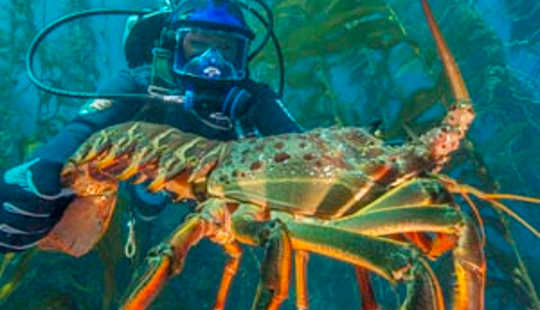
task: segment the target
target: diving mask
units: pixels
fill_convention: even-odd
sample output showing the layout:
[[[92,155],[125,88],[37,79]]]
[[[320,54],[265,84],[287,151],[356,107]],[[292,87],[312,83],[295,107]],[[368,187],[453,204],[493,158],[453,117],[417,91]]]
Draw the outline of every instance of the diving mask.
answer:
[[[244,79],[246,74],[247,61],[250,39],[247,37],[238,33],[228,32],[220,30],[212,30],[201,28],[186,27],[178,30],[176,34],[176,43],[173,70],[177,74],[210,80],[227,81],[236,81]]]

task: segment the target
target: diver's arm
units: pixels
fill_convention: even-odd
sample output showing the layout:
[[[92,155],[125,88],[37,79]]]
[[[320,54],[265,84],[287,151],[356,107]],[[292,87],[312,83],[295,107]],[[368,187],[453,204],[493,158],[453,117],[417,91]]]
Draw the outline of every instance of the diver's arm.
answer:
[[[38,150],[32,157],[39,158],[50,161],[63,164],[90,135],[106,127],[130,120],[142,106],[139,102],[133,101],[112,101],[104,99],[92,100],[85,104],[76,117],[70,122],[54,137],[45,145]],[[146,70],[142,68],[131,70],[123,70],[104,83],[98,90],[99,93],[139,93],[145,91],[145,78]]]
[[[61,132],[35,153],[30,161],[0,173],[0,253],[23,251],[33,247],[51,230],[61,217],[63,212],[73,198],[73,194],[70,190],[62,188],[60,180],[60,172],[65,161],[92,133],[107,126],[128,120],[136,113],[140,106],[132,102],[116,102],[100,100],[95,100],[86,105],[75,119],[68,124]],[[122,72],[108,82],[100,91],[105,92],[137,92],[137,84],[130,72]]]
[[[136,105],[131,105],[124,102],[111,101],[98,99],[91,102],[70,122],[55,136],[51,139],[32,156],[58,163],[64,163],[91,134],[109,126],[126,121],[136,112]],[[98,110],[91,105],[103,107],[103,110]]]
[[[275,92],[270,89],[267,85],[262,84],[253,94],[254,101],[250,110],[251,116],[258,130],[263,136],[287,133],[303,132],[304,130],[284,105]]]

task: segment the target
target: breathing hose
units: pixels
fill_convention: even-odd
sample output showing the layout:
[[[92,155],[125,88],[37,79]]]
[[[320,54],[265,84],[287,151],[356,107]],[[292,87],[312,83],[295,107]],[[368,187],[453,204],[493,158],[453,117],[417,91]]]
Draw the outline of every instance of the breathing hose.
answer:
[[[69,14],[54,21],[49,24],[40,31],[33,40],[27,53],[26,58],[26,68],[30,81],[40,89],[50,94],[80,99],[98,99],[123,100],[128,99],[137,100],[164,101],[163,97],[150,94],[134,93],[102,93],[73,91],[57,88],[47,85],[36,77],[34,69],[34,56],[41,42],[53,31],[64,24],[80,18],[98,15],[137,15],[142,16],[146,14],[158,11],[151,9],[134,10],[130,9],[92,9]],[[280,98],[283,96],[284,86],[284,60],[279,42],[273,30],[274,23],[271,9],[261,0],[255,0],[264,10],[268,18],[268,21],[254,9],[244,4],[239,2],[241,6],[255,16],[264,26],[267,30],[264,38],[261,43],[249,56],[249,60],[253,59],[264,47],[270,38],[273,40],[277,55],[280,69],[280,81],[278,94]]]

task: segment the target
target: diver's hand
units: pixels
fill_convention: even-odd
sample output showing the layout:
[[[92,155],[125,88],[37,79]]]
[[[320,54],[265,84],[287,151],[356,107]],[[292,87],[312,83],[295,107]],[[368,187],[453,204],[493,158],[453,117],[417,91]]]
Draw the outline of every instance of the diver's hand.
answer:
[[[35,159],[29,162],[13,168],[4,173],[0,173],[0,253],[22,251],[32,247],[50,231],[60,218],[73,196],[70,191],[61,188],[59,177],[62,165],[46,160]]]

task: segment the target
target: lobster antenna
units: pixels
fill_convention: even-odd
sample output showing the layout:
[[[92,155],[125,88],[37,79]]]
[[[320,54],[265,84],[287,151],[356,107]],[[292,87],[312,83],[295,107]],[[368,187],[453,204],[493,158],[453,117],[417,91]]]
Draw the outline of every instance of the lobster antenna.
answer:
[[[486,234],[484,226],[484,222],[483,219],[480,214],[479,209],[472,199],[470,197],[467,192],[460,192],[461,195],[472,210],[473,214],[477,221],[480,229],[481,235],[481,245],[484,246],[486,241]]]
[[[479,199],[490,203],[494,208],[499,210],[511,217],[522,225],[528,230],[533,233],[536,237],[540,237],[540,232],[510,208],[498,200],[500,199],[504,199],[516,201],[520,201],[540,204],[540,198],[535,198],[509,194],[488,194],[470,185],[460,184],[455,180],[449,177],[441,175],[437,175],[438,179],[447,185],[450,192],[461,194],[465,194],[470,193]],[[470,206],[474,208],[477,206]]]
[[[540,232],[537,230],[524,219],[518,215],[508,207],[500,202],[496,200],[479,197],[480,198],[490,203],[497,209],[498,209],[502,211],[517,221],[530,231],[537,237],[540,237]]]
[[[422,0],[422,6],[430,29],[434,40],[436,44],[438,53],[441,60],[452,90],[452,92],[455,101],[470,100],[470,96],[467,89],[458,65],[457,65],[453,56],[448,47],[439,27],[434,19],[433,14],[426,0]]]
[[[458,148],[459,142],[463,137],[468,129],[474,117],[470,97],[458,66],[446,43],[438,26],[434,19],[433,14],[426,0],[421,0],[423,9],[440,57],[454,97],[455,102],[450,112],[443,121],[443,126],[435,129],[427,133],[423,138],[424,142],[432,148],[431,151],[439,168],[446,161],[449,154]],[[487,194],[473,187],[465,185],[460,185],[456,182],[452,180],[457,192],[462,193],[471,193],[477,197],[488,202],[494,207],[510,216],[523,225],[536,236],[540,237],[540,232],[509,208],[496,199],[508,199],[536,203],[540,203],[540,199],[504,194]],[[450,132],[455,129],[457,132]],[[474,210],[475,205],[471,205]]]
[[[454,102],[439,126],[432,129],[420,137],[421,147],[428,151],[431,162],[435,165],[429,170],[436,171],[440,170],[449,159],[451,154],[459,148],[461,141],[465,136],[473,120],[475,115],[470,97],[459,68],[444,39],[431,10],[426,0],[422,0],[422,6],[440,58],[442,62],[445,73],[450,85],[454,99]]]

